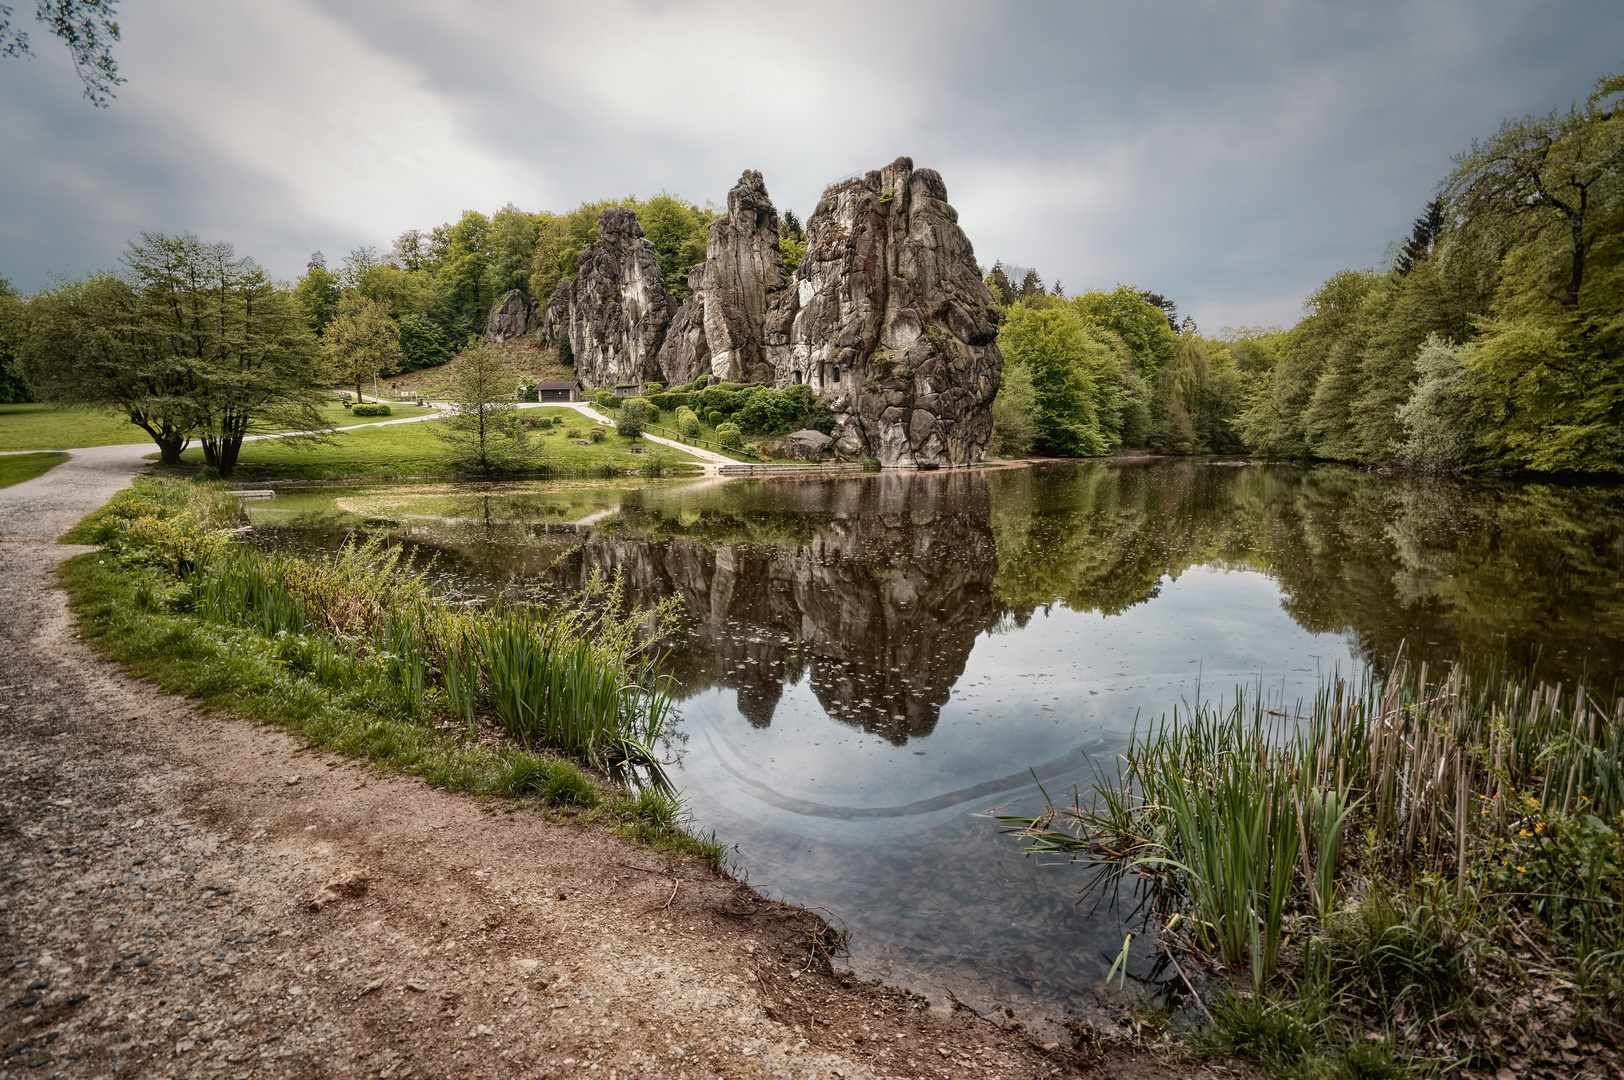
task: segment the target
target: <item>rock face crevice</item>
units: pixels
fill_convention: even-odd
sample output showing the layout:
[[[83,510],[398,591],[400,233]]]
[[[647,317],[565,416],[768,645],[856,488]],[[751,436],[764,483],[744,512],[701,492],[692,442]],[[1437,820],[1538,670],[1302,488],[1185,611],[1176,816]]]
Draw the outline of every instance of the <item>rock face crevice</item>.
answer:
[[[779,219],[759,171],[746,171],[728,195],[728,211],[709,227],[706,261],[688,274],[692,294],[679,310],[664,287],[653,249],[627,208],[604,211],[598,242],[580,253],[580,275],[560,283],[542,321],[543,338],[557,345],[567,339],[579,376],[588,388],[659,378],[674,386],[708,374],[717,380],[778,386],[806,384],[828,401],[837,418],[833,448],[843,458],[876,457],[888,468],[930,468],[974,465],[984,458],[1003,360],[996,344],[998,311],[939,174],[900,157],[885,168],[829,186],[807,223],[807,251],[796,272],[785,281],[779,244]]]
[[[690,272],[691,296],[678,313],[658,363],[669,384],[689,382],[708,371],[722,381],[771,384],[776,376],[764,350],[764,320],[769,298],[783,288],[782,256],[779,247],[779,219],[759,171],[747,170],[727,196],[727,213],[709,225],[705,262]]]
[[[543,339],[558,347],[566,337],[578,377],[587,388],[634,384],[659,376],[657,358],[677,306],[662,278],[653,244],[647,240],[631,209],[616,206],[600,215],[598,239],[578,254],[579,274],[559,283],[542,321]]]

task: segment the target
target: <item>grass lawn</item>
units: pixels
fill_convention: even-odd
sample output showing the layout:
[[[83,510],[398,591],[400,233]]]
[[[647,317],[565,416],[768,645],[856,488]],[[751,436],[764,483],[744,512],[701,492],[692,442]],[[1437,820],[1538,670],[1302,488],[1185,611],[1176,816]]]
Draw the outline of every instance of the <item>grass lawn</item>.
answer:
[[[89,408],[59,407],[42,404],[0,404],[0,450],[52,450],[150,442],[148,434],[123,416]],[[391,405],[392,415],[385,417],[354,417],[336,402],[321,411],[324,422],[333,426],[365,424],[422,415],[433,410],[407,405]]]
[[[447,457],[449,446],[434,435],[440,422],[432,421],[342,432],[329,444],[294,443],[281,440],[263,440],[244,443],[239,460],[238,479],[328,479],[451,476],[457,471]],[[544,467],[560,473],[598,474],[607,468],[620,472],[635,470],[649,462],[651,453],[633,453],[631,441],[610,431],[602,442],[589,446],[576,445],[564,433],[570,426],[585,431],[592,425],[575,410],[553,408],[523,411],[525,416],[562,414],[567,427],[551,427],[534,435],[537,472]],[[694,462],[689,456],[670,449],[639,442],[639,448],[660,454],[667,463]],[[202,464],[201,450],[194,448],[182,455],[187,464]]]
[[[69,459],[70,455],[58,452],[43,452],[26,454],[0,455],[0,488],[34,479]]]
[[[122,416],[86,408],[60,408],[42,404],[0,404],[0,450],[51,450],[125,444],[150,441],[147,433]]]

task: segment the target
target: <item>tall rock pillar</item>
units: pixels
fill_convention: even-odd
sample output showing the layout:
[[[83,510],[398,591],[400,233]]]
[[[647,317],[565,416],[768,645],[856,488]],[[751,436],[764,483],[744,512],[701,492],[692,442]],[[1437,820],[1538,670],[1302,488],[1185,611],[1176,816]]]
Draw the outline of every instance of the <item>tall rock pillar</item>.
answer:
[[[977,268],[972,245],[958,224],[940,174],[930,169],[915,170],[910,159],[901,157],[887,167],[828,187],[807,224],[808,246],[805,258],[785,289],[771,300],[765,318],[766,351],[779,387],[805,382],[830,401],[837,414],[837,449],[848,455],[871,454],[888,467],[951,467],[980,463],[991,433],[991,409],[1003,362],[996,344],[998,309]]]

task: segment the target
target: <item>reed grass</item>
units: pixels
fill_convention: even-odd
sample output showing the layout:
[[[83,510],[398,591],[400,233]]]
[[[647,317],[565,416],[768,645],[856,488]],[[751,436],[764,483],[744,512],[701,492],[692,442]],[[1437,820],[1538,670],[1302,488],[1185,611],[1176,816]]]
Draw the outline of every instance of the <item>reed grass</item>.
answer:
[[[1458,1039],[1468,1056],[1484,1052],[1471,1018],[1490,1011],[1494,995],[1532,976],[1517,958],[1539,948],[1549,968],[1588,988],[1583,1024],[1613,1040],[1624,1031],[1624,869],[1624,698],[1604,702],[1584,687],[1568,688],[1453,664],[1438,674],[1400,661],[1384,679],[1332,680],[1301,715],[1270,708],[1258,694],[1241,693],[1226,711],[1205,704],[1164,717],[1133,734],[1128,750],[1062,809],[1049,802],[1041,816],[1000,818],[1037,853],[1060,853],[1116,873],[1136,871],[1151,879],[1163,940],[1188,939],[1223,971],[1240,974],[1255,996],[1280,983],[1287,934],[1302,942],[1289,963],[1309,995],[1329,995],[1354,1016],[1404,1018],[1410,1054]]]
[[[660,747],[672,703],[667,682],[645,630],[670,612],[622,614],[625,598],[618,582],[594,579],[575,604],[548,609],[513,603],[482,610],[455,606],[430,596],[424,572],[375,537],[350,540],[324,561],[235,546],[187,576],[199,612],[217,622],[250,626],[267,636],[312,634],[380,667],[399,690],[411,715],[422,715],[432,698],[477,737],[480,717],[487,714],[507,737],[526,749],[551,748],[579,757],[625,781],[665,783]]]

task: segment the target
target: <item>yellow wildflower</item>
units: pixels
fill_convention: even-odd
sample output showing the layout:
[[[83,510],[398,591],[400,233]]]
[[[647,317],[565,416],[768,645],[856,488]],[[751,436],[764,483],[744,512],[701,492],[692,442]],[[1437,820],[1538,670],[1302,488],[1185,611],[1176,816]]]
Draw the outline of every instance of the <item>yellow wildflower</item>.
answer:
[[[1526,873],[1526,868],[1522,866],[1515,867],[1519,873]]]

